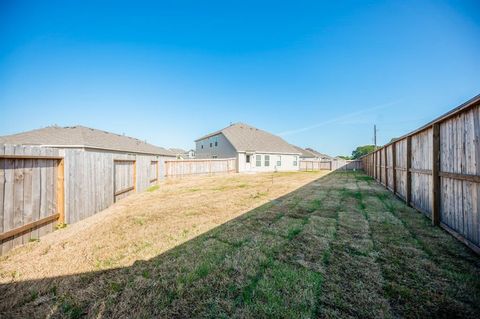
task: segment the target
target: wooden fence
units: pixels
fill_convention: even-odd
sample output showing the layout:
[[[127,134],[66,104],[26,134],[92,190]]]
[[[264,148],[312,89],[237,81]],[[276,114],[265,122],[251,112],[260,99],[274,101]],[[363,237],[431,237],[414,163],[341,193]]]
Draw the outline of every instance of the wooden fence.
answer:
[[[122,160],[114,159],[114,166],[114,202],[129,195],[130,193],[135,192],[136,186],[136,160]]]
[[[154,155],[94,150],[68,149],[61,149],[59,154],[64,154],[65,160],[65,181],[66,223],[71,224],[93,215],[107,208],[118,200],[136,192],[142,192],[158,182],[164,175],[164,161],[168,158]],[[152,181],[154,175],[160,176],[156,181]],[[156,161],[158,165],[151,165]]]
[[[299,167],[300,171],[307,171],[326,170],[332,170],[332,162],[330,161],[324,161],[304,160],[300,160],[299,163]]]
[[[433,224],[443,228],[480,254],[480,95],[479,95],[419,129],[400,138],[367,155],[362,158],[364,170],[378,181],[405,201],[409,205],[431,218]]]
[[[50,148],[35,146],[2,145],[0,147],[0,255],[14,247],[40,237],[53,230],[56,223],[72,224],[95,214],[107,208],[116,201],[133,193],[142,191],[155,184],[164,176],[164,162],[167,157],[147,154],[133,154],[103,150],[92,150],[80,148]]]
[[[329,170],[333,171],[338,170],[358,170],[362,169],[363,163],[361,160],[345,160],[337,159],[339,160],[324,161],[304,160],[300,160],[299,167],[300,171],[308,171],[325,170]]]
[[[4,253],[16,246],[26,243],[54,230],[55,223],[64,223],[64,160],[55,149],[0,145],[0,254]]]
[[[173,160],[165,161],[165,177],[176,177],[192,175],[204,175],[213,174],[232,173],[236,172],[236,158],[230,158],[228,159],[202,159],[180,160]]]

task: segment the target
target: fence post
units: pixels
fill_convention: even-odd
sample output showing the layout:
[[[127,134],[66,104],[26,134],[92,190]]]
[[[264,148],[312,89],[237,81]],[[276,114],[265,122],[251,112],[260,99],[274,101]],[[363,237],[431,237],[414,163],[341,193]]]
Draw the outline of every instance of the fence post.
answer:
[[[377,181],[381,183],[381,152],[379,149],[377,152],[377,169],[376,167],[377,173]]]
[[[393,142],[391,146],[392,148],[392,173],[393,193],[396,194],[397,192],[397,187],[396,182],[397,178],[396,173],[396,142]]]
[[[137,192],[137,174],[136,170],[137,162],[135,158],[134,162],[133,173],[133,184],[134,182],[133,187],[134,187],[133,191],[136,192]]]
[[[432,135],[432,190],[432,225],[439,225],[440,221],[440,178],[439,174],[440,168],[440,127],[438,123],[434,123],[432,127],[433,134]]]
[[[388,190],[388,160],[387,151],[387,147],[384,147],[384,162],[385,168],[384,166],[385,182],[385,186]]]
[[[60,159],[58,163],[57,170],[57,213],[59,214],[58,221],[59,224],[64,224],[65,222],[65,214],[64,207],[65,209],[64,198],[64,159]]]
[[[411,136],[407,136],[406,155],[406,193],[405,198],[406,196],[406,202],[408,206],[411,206],[411,183],[412,185],[411,178]]]
[[[378,181],[381,185],[382,183],[382,178],[381,180],[382,173],[381,169],[382,170],[381,166],[382,162],[382,157],[381,150],[380,148],[377,152],[377,171],[378,169],[377,174]]]

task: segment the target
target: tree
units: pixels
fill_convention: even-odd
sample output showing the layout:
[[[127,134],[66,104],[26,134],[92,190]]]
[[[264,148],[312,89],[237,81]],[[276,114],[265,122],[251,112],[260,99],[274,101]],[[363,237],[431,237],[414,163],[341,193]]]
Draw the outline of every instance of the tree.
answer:
[[[350,156],[338,155],[340,156],[336,156],[338,157],[345,160],[350,160],[353,158]]]
[[[375,146],[373,145],[363,145],[365,146],[360,146],[355,149],[352,153],[352,157],[353,159],[357,159],[375,150]]]

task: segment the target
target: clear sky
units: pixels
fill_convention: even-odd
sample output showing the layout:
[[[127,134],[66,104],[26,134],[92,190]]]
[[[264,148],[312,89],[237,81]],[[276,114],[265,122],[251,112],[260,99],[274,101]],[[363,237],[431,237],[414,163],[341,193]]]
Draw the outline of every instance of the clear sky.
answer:
[[[224,1],[19,1],[0,0],[0,136],[55,124],[65,126],[79,124],[136,137],[161,146],[192,148],[194,139],[235,122],[244,122],[282,136],[288,141],[303,147],[312,147],[331,155],[350,154],[355,146],[372,143],[373,123],[378,124],[378,144],[387,142],[393,137],[402,135],[480,93],[480,5],[479,1]]]

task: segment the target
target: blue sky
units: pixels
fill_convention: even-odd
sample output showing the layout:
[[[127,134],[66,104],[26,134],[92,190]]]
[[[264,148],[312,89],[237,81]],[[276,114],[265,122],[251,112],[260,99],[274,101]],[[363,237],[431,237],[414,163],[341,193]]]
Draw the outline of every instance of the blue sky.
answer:
[[[194,139],[233,122],[244,122],[283,136],[289,142],[305,147],[312,147],[332,155],[349,154],[356,146],[372,143],[373,125],[377,123],[379,144],[414,129],[472,97],[480,92],[480,2],[474,1],[179,1],[16,1],[0,0],[0,136],[55,124],[65,126],[79,124],[136,137],[161,146],[191,148]]]

